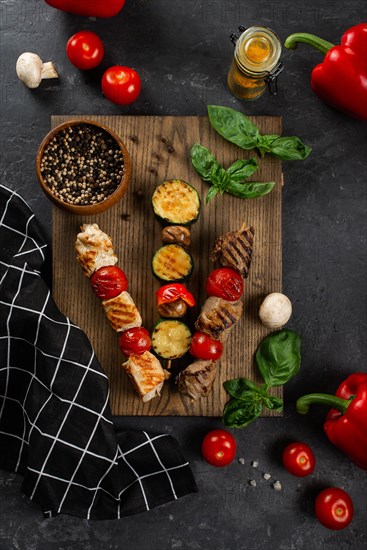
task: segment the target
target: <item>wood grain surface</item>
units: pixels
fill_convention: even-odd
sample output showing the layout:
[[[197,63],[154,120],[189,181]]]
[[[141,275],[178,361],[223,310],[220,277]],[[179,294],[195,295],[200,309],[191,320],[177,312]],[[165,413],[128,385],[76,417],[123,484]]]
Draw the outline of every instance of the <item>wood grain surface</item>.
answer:
[[[76,216],[53,207],[52,231],[53,243],[53,294],[60,309],[85,331],[95,349],[96,354],[110,381],[111,391],[110,403],[113,415],[221,416],[227,397],[221,383],[227,379],[243,376],[258,380],[254,359],[254,353],[260,341],[268,332],[261,324],[258,318],[259,305],[268,293],[282,291],[281,195],[282,191],[282,161],[269,156],[259,161],[260,167],[251,179],[259,181],[276,181],[276,187],[270,195],[252,200],[243,200],[228,195],[218,196],[207,206],[204,199],[209,186],[201,180],[191,165],[189,151],[194,142],[198,142],[208,147],[226,167],[238,159],[253,156],[254,152],[247,152],[227,142],[212,129],[206,117],[104,116],[89,116],[88,119],[106,124],[122,137],[132,157],[132,176],[128,191],[122,200],[110,210],[93,218]],[[82,223],[96,223],[112,237],[119,260],[118,265],[126,272],[129,282],[129,290],[142,315],[144,325],[150,330],[158,319],[155,303],[155,292],[160,283],[152,276],[151,258],[154,251],[160,247],[160,224],[154,219],[150,199],[155,186],[169,178],[179,178],[190,182],[198,191],[202,200],[202,208],[199,220],[192,228],[192,245],[190,250],[195,262],[194,274],[187,285],[197,299],[198,306],[190,312],[188,323],[192,325],[205,298],[205,279],[214,266],[209,260],[209,249],[218,236],[240,228],[243,223],[255,226],[254,254],[249,277],[246,282],[244,316],[228,337],[212,393],[205,399],[194,402],[176,391],[174,379],[178,371],[189,363],[190,355],[173,363],[171,380],[166,383],[161,399],[156,398],[145,405],[140,401],[120,366],[124,359],[119,350],[118,336],[109,325],[99,300],[91,291],[89,283],[75,259],[74,243]],[[281,133],[281,117],[252,117],[262,133]],[[52,116],[52,127],[80,117]],[[172,144],[175,152],[169,152],[166,144]]]

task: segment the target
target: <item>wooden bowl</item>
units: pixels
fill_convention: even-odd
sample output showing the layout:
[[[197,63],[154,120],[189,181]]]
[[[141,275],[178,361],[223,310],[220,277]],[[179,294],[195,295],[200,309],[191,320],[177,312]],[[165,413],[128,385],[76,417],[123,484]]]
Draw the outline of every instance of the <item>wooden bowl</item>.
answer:
[[[82,118],[60,124],[48,133],[42,141],[38,149],[36,157],[36,169],[38,178],[43,191],[50,201],[60,208],[74,214],[81,215],[93,215],[101,213],[112,207],[123,197],[127,190],[131,172],[131,159],[124,143],[116,133],[101,123]],[[122,153],[124,164],[124,174],[117,188],[106,198],[100,202],[87,205],[75,205],[63,201],[54,195],[44,178],[41,172],[41,162],[46,147],[55,135],[66,128],[82,124],[98,128],[103,130],[113,138],[117,143]]]

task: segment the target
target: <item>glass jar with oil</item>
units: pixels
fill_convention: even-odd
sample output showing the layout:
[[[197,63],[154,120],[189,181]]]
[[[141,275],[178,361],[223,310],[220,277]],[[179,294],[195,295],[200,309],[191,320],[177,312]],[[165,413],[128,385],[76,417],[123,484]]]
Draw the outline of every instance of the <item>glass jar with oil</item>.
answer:
[[[268,84],[270,93],[276,93],[276,82],[278,74],[283,70],[283,66],[279,61],[282,49],[281,42],[275,33],[270,29],[266,27],[255,26],[247,29],[241,26],[239,28],[240,35],[233,33],[230,38],[235,45],[235,50],[234,55],[228,76],[228,85],[230,90],[237,98],[245,100],[251,100],[256,98],[263,94]]]

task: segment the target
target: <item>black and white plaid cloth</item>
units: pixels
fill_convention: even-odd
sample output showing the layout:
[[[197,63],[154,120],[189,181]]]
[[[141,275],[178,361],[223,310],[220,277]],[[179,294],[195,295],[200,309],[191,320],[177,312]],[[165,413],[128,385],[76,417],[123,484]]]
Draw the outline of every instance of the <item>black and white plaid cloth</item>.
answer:
[[[189,464],[184,458],[176,440],[167,434],[153,435],[138,431],[120,432],[116,434],[109,406],[109,383],[85,334],[58,310],[40,273],[45,260],[46,244],[34,215],[21,197],[0,184],[0,467],[24,474],[23,491],[31,499],[40,504],[46,517],[61,513],[66,513],[92,519],[113,519],[147,510],[197,490]]]

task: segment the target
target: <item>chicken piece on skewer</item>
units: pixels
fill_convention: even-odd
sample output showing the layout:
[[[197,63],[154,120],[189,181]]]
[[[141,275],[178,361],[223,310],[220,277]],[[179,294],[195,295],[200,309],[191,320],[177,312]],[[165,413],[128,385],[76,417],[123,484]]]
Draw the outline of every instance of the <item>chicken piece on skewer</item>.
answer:
[[[142,326],[142,318],[133,300],[127,291],[122,291],[117,297],[102,301],[103,306],[107,317],[113,329],[118,332],[122,332],[132,328]]]
[[[147,351],[142,354],[131,354],[126,362],[121,365],[143,402],[147,402],[155,397],[160,395],[164,382],[167,376],[158,359],[148,351]]]
[[[77,239],[75,243],[75,248],[78,262],[79,262],[86,276],[89,277],[98,269],[102,267],[117,264],[118,258],[114,250],[112,241],[110,237],[100,229],[98,225],[95,223],[93,224],[83,224],[81,227],[81,232],[77,235]]]

